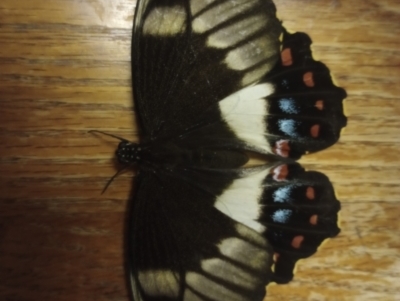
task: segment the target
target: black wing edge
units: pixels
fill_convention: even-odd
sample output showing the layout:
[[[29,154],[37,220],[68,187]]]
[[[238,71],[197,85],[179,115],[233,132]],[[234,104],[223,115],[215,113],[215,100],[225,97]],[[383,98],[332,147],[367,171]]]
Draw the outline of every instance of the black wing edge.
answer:
[[[298,159],[304,154],[320,151],[336,143],[340,137],[341,132],[348,122],[344,114],[343,101],[347,96],[346,90],[335,85],[327,66],[321,62],[313,59],[311,47],[312,42],[309,36],[303,32],[290,33],[283,27],[281,54],[281,59],[274,69],[265,76],[264,82],[273,82],[276,91],[268,97],[270,104],[270,114],[267,118],[268,122],[268,132],[276,134],[276,138],[270,139],[270,143],[276,153],[294,159]],[[297,135],[291,135],[279,128],[282,119],[292,121]],[[284,101],[292,103],[290,108],[281,106]]]
[[[335,195],[334,188],[328,177],[320,172],[306,170],[298,163],[278,165],[271,174],[264,180],[265,187],[261,201],[264,209],[260,219],[267,228],[265,235],[275,251],[275,264],[273,281],[280,284],[286,283],[292,280],[296,262],[300,259],[307,258],[315,253],[324,240],[337,236],[340,231],[338,224],[338,214],[341,206]]]

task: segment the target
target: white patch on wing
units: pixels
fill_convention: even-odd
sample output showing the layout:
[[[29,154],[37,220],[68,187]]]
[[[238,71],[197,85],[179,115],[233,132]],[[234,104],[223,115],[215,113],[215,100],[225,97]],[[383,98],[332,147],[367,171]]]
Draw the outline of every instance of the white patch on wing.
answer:
[[[246,86],[250,84],[260,80],[264,75],[274,67],[275,61],[271,61],[261,65],[253,70],[246,72],[241,82],[242,86]]]
[[[272,255],[274,254],[269,253],[267,248],[262,248],[241,239],[235,237],[231,237],[223,240],[218,246],[220,253],[225,256],[232,260],[250,268],[254,269],[258,271],[265,272],[271,266],[272,262]]]
[[[220,48],[227,48],[233,46],[239,42],[246,39],[253,34],[261,29],[266,26],[267,22],[266,16],[262,14],[259,14],[246,19],[241,20],[231,25],[224,27],[213,33],[208,37],[207,41],[207,45],[211,47]]]
[[[238,301],[242,301],[249,300],[242,295],[238,294],[219,284],[215,282],[211,279],[205,276],[198,273],[192,272],[188,272],[185,279],[188,286],[196,291],[201,292],[203,295],[212,300],[221,300]]]
[[[170,270],[148,270],[146,271],[139,271],[138,276],[139,281],[141,286],[147,295],[154,297],[161,296],[173,298],[177,298],[179,296],[180,286],[180,281],[178,273]]]
[[[256,245],[264,249],[268,248],[269,244],[267,240],[261,235],[257,232],[243,225],[244,224],[237,223],[235,226],[236,229],[238,234],[242,237]]]
[[[191,0],[190,2],[190,6],[192,15],[194,15],[198,13],[202,10],[206,8],[206,7],[210,5],[214,2],[219,1],[217,0]]]
[[[267,132],[266,116],[268,113],[268,103],[264,98],[273,93],[273,85],[266,83],[261,84],[244,88],[231,95],[219,102],[219,107],[223,118],[237,137],[249,145],[256,147],[261,151],[269,153],[272,153],[271,148],[266,136]]]
[[[180,33],[184,33],[186,29],[186,13],[185,9],[181,6],[165,7],[167,6],[158,6],[151,10],[149,14],[145,20],[143,26],[143,34],[147,35],[158,36],[173,36]]]
[[[194,293],[189,289],[185,289],[183,299],[183,301],[207,301]]]
[[[269,173],[270,170],[266,168],[262,170],[251,173],[235,180],[217,199],[214,205],[217,209],[236,221],[237,221],[260,233],[264,231],[265,227],[258,220],[262,212],[262,206],[259,202],[264,189],[263,185],[263,181]]]
[[[214,28],[220,24],[233,18],[236,17],[255,6],[259,0],[238,0],[234,1],[228,0],[220,4],[215,6],[213,6],[206,10],[201,14],[195,17],[192,23],[193,32],[202,33]],[[204,0],[200,0],[199,4],[193,4],[199,0],[191,0],[191,7],[192,13],[194,16],[195,12],[199,12],[199,8],[204,9],[208,4],[208,0],[205,6]]]
[[[260,280],[256,277],[248,272],[237,266],[231,263],[226,261],[219,258],[210,259],[204,260],[201,263],[202,270],[207,273],[222,280],[227,281],[236,286],[249,290],[253,290],[260,284]]]
[[[225,59],[225,62],[230,69],[237,70],[245,70],[250,68],[275,55],[277,51],[276,46],[276,41],[271,39],[267,36],[262,36],[255,39],[249,41],[245,44],[230,51],[228,53]]]

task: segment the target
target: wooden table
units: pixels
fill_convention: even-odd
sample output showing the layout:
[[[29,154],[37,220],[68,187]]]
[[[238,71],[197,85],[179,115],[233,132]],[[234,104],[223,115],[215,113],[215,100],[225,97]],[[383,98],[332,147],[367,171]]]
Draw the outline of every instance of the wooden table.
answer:
[[[129,300],[124,265],[124,232],[132,174],[126,174],[116,179],[104,195],[99,195],[105,183],[116,172],[112,157],[117,141],[105,137],[99,138],[87,133],[91,129],[103,130],[137,141],[137,132],[132,103],[130,59],[131,33],[135,0],[1,0],[0,8],[0,299],[9,301],[42,300]],[[275,0],[280,17],[291,31],[306,31],[313,39],[315,56],[329,66],[338,84],[347,90],[346,110],[349,121],[339,143],[327,150],[302,159],[304,166],[322,171],[330,177],[342,202],[341,221],[342,234],[323,245],[315,256],[299,263],[294,282],[284,286],[270,285],[268,300],[400,300],[400,151],[400,2],[396,0],[367,1],[363,0]]]

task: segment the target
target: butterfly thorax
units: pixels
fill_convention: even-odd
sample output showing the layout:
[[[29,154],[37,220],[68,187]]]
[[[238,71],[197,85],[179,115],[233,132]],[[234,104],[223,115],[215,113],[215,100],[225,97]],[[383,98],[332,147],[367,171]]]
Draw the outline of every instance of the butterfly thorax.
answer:
[[[132,143],[128,141],[123,141],[121,142],[120,142],[116,151],[116,155],[119,162],[124,165],[128,165],[136,163],[140,161],[141,157],[142,149],[140,145],[136,143]]]

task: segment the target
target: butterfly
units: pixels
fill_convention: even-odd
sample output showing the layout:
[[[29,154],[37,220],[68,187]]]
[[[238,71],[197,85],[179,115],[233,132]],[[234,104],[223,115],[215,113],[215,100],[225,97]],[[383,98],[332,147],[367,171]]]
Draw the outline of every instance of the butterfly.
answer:
[[[310,37],[303,33],[288,33],[277,18],[274,3],[268,0],[138,0],[133,28],[132,63],[134,96],[141,132],[140,144],[121,139],[115,155],[123,166],[137,166],[139,171],[136,177],[129,236],[130,276],[134,301],[188,301],[263,300],[268,282],[286,283],[293,278],[293,268],[298,260],[312,255],[324,239],[338,235],[337,216],[340,206],[330,181],[323,173],[307,171],[295,161],[303,155],[325,149],[338,141],[341,129],[347,124],[342,108],[346,92],[333,84],[328,67],[312,58]],[[248,164],[257,154],[266,160],[264,164]]]

